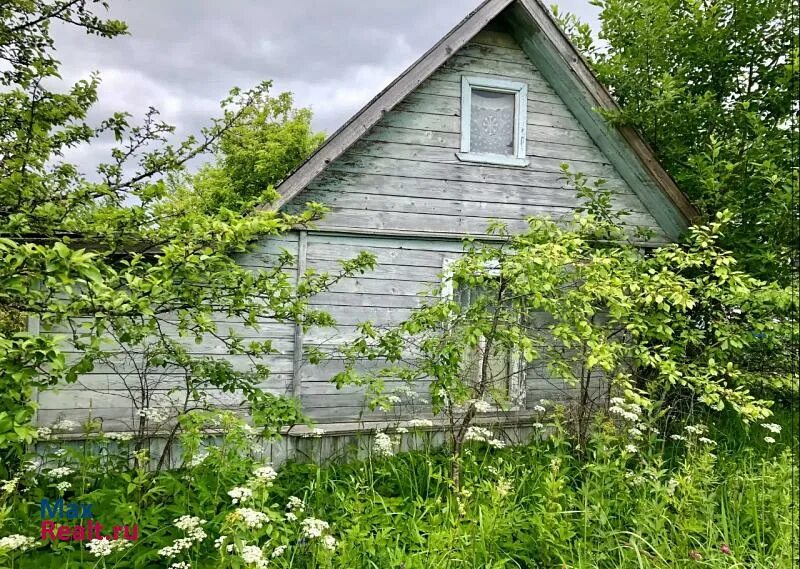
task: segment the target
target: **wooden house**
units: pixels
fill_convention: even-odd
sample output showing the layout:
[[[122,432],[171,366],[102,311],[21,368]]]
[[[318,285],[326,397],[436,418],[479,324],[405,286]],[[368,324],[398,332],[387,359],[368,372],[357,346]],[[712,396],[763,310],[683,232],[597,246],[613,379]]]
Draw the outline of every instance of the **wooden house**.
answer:
[[[337,261],[367,250],[377,255],[378,267],[365,275],[343,281],[315,299],[314,304],[332,313],[339,327],[307,331],[284,324],[265,325],[263,336],[274,338],[281,353],[269,359],[275,379],[267,386],[274,392],[299,397],[305,412],[329,433],[367,429],[388,419],[365,408],[363,395],[355,388],[338,389],[327,380],[340,366],[335,360],[315,367],[302,356],[304,347],[347,341],[356,334],[355,324],[368,320],[382,326],[400,322],[422,301],[419,292],[442,277],[444,264],[459,254],[466,234],[485,238],[490,219],[504,220],[512,229],[523,229],[527,216],[569,216],[579,204],[573,190],[565,186],[561,163],[592,178],[603,177],[614,192],[614,206],[630,210],[629,223],[653,229],[656,243],[677,240],[696,214],[636,131],[609,126],[595,110],[616,105],[539,0],[486,0],[348,121],[281,185],[278,207],[293,208],[312,200],[328,205],[331,212],[312,228],[294,231],[281,240],[264,240],[241,262],[263,267],[281,247],[296,255],[295,271],[335,269]],[[81,422],[89,412],[103,418],[106,429],[127,430],[137,419],[127,399],[110,397],[119,388],[112,376],[97,373],[61,390],[39,394],[39,424],[48,424],[61,416]],[[547,381],[531,374],[516,388],[528,408],[552,391]],[[216,353],[212,343],[203,346],[211,355]]]

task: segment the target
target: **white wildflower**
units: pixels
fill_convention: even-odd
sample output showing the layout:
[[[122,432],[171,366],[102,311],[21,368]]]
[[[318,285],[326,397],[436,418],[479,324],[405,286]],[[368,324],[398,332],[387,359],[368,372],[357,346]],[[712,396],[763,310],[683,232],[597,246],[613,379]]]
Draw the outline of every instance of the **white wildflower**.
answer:
[[[685,429],[688,433],[693,434],[702,434],[706,431],[706,427],[703,425],[698,425],[700,424],[696,425],[689,425],[685,426]]]
[[[37,458],[32,460],[28,461],[24,464],[23,469],[26,472],[34,472],[38,470],[43,464],[43,459]]]
[[[620,406],[624,404],[624,400],[622,398],[618,397],[612,397],[609,401],[609,403],[613,406]]]
[[[195,516],[184,515],[173,520],[175,527],[184,531],[185,531],[188,537],[196,541],[203,541],[207,535],[203,529],[200,526],[206,523],[206,521]]]
[[[215,539],[214,544],[215,549],[217,549],[221,548],[224,544],[227,538],[227,536],[223,534],[221,535]]]
[[[386,398],[389,403],[394,405],[399,404],[403,401],[402,400],[399,396],[395,395],[390,395]]]
[[[546,408],[545,407],[540,405],[537,405],[533,407],[533,411],[538,413],[542,413],[546,412]]]
[[[536,422],[532,424],[532,427],[536,429],[540,429],[544,428],[544,425],[542,423]]]
[[[56,457],[60,458],[66,455],[67,454],[67,450],[63,448],[62,448],[55,450],[52,454]]]
[[[163,557],[171,558],[179,555],[182,551],[190,549],[194,543],[194,540],[188,537],[175,539],[172,545],[164,547],[158,550],[158,554]]]
[[[491,439],[487,441],[487,442],[490,446],[496,448],[501,449],[506,447],[506,443],[503,441],[499,439]]]
[[[287,512],[285,515],[285,519],[290,522],[298,521],[297,520],[298,518],[296,514],[292,512]]]
[[[774,444],[776,441],[773,437],[767,436],[765,438],[764,436],[764,441],[769,444]]]
[[[283,545],[276,547],[271,554],[271,557],[274,558],[280,557],[285,551],[287,548],[287,546]]]
[[[62,494],[71,488],[71,483],[67,481],[61,481],[55,485],[56,489]]]
[[[110,433],[105,433],[105,437],[109,440],[119,441],[122,442],[129,441],[133,439],[133,434],[129,432],[108,432]]]
[[[672,440],[681,441],[685,441],[686,439],[685,437],[679,434],[673,434],[669,436]]]
[[[274,468],[270,466],[264,466],[258,468],[254,470],[253,474],[258,480],[266,483],[270,483],[276,479],[278,475]]]
[[[485,428],[476,426],[469,426],[466,431],[464,438],[465,441],[486,441],[494,439],[494,434],[489,430]]]
[[[69,467],[59,467],[51,469],[46,473],[53,478],[63,478],[73,473],[75,471]]]
[[[183,561],[179,561],[174,563],[169,566],[169,569],[191,569],[191,565],[187,562]]]
[[[56,431],[70,431],[76,429],[80,426],[77,422],[67,419],[61,419],[52,425],[52,429]]]
[[[494,406],[490,403],[486,401],[482,400],[478,400],[473,402],[474,407],[476,412],[481,413],[486,413],[490,412],[494,410]]]
[[[395,430],[396,433],[400,434],[404,434],[409,432],[407,428],[400,426],[402,427],[397,427]]]
[[[246,545],[242,548],[241,557],[245,563],[253,565],[258,569],[266,568],[268,563],[264,557],[261,548],[255,545]]]
[[[242,520],[247,527],[259,529],[269,520],[265,513],[249,508],[239,508],[234,511]]]
[[[288,498],[287,509],[293,511],[304,512],[304,505],[303,501],[299,498],[295,496],[291,496]]]
[[[337,544],[337,540],[333,536],[329,535],[322,536],[322,546],[331,551],[335,550]]]
[[[782,429],[782,426],[778,424],[772,423],[762,423],[761,426],[771,432],[775,434],[780,434]]]
[[[631,444],[627,444],[625,447],[625,451],[634,454],[638,452],[638,448],[635,445]]]
[[[0,488],[3,493],[9,494],[13,493],[16,489],[20,479],[19,476],[17,476],[9,480],[0,481]]]
[[[373,448],[378,456],[388,457],[393,455],[393,446],[391,437],[382,431],[378,431],[375,435]]]
[[[47,427],[39,427],[36,434],[36,438],[42,440],[47,440],[51,437],[52,433],[51,429]]]
[[[433,421],[426,419],[412,419],[408,421],[407,426],[410,428],[427,428],[433,426]]]
[[[715,441],[707,437],[699,437],[698,441],[701,443],[711,445],[715,445],[716,443]]]
[[[301,523],[304,536],[309,539],[319,538],[325,530],[329,529],[329,524],[326,522],[312,517],[304,518]]]
[[[112,540],[103,538],[105,539],[93,539],[87,543],[87,548],[96,558],[105,557],[111,554],[115,551],[125,549],[131,547],[132,543],[126,540]]]
[[[321,437],[325,434],[325,430],[320,428],[314,428],[309,432],[302,435],[305,438],[317,438]]]
[[[679,485],[679,483],[677,479],[671,478],[667,483],[666,487],[668,495],[672,496]]]
[[[25,551],[33,547],[35,543],[34,538],[29,537],[17,534],[13,534],[0,539],[0,551],[7,552],[16,550]]]
[[[196,467],[203,463],[207,459],[209,455],[207,451],[201,451],[194,455],[191,459],[188,464],[191,467]]]
[[[142,419],[146,419],[149,423],[158,424],[165,422],[169,418],[170,414],[169,409],[156,407],[147,407],[139,410],[138,414]]]
[[[226,493],[232,498],[232,504],[236,505],[250,499],[252,497],[253,493],[251,489],[244,487],[235,487]]]
[[[636,438],[642,437],[643,433],[640,429],[639,429],[635,427],[628,429],[628,433],[631,437]]]

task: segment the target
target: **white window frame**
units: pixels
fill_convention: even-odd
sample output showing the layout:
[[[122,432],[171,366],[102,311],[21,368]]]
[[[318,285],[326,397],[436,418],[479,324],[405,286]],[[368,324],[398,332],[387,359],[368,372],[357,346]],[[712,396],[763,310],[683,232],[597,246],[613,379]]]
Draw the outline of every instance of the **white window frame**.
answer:
[[[527,131],[527,83],[484,77],[462,76],[461,115],[461,144],[460,151],[456,155],[460,161],[494,164],[516,167],[526,167],[529,163],[526,157]],[[471,103],[472,91],[476,88],[483,90],[515,94],[514,154],[506,155],[483,153],[475,153],[470,151],[470,143]]]
[[[517,412],[526,409],[527,376],[522,363],[521,355],[515,351],[508,354],[510,372],[508,386],[509,411]],[[453,258],[444,258],[443,263],[441,295],[443,300],[454,300],[453,272],[452,265],[459,259]],[[498,261],[487,261],[485,266],[490,276],[500,276],[500,269]],[[480,349],[485,349],[485,338],[481,338]],[[503,411],[498,405],[494,405],[496,413]]]

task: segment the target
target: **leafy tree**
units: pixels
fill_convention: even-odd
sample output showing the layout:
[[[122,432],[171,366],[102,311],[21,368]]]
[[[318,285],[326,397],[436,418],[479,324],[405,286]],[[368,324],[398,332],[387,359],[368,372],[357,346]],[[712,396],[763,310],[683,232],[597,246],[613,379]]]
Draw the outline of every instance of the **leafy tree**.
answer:
[[[333,379],[339,384],[355,383],[370,386],[374,406],[391,404],[382,389],[385,378],[397,378],[410,383],[429,379],[433,413],[443,415],[450,424],[454,456],[453,479],[458,486],[458,459],[463,443],[478,434],[471,425],[479,415],[495,408],[512,412],[521,406],[504,387],[540,377],[571,392],[572,420],[580,444],[585,443],[593,412],[606,407],[610,394],[623,395],[629,404],[685,413],[697,405],[716,410],[731,409],[747,422],[770,416],[771,401],[761,398],[763,385],[778,385],[792,377],[789,353],[767,366],[751,362],[751,353],[788,345],[795,325],[790,316],[798,305],[789,288],[758,280],[740,270],[734,257],[719,245],[732,216],[720,212],[713,222],[693,228],[685,245],[669,245],[646,253],[626,233],[618,215],[613,214],[606,190],[586,185],[584,176],[567,174],[580,195],[588,199],[587,212],[578,212],[567,228],[553,221],[531,218],[528,232],[512,236],[499,224],[492,229],[501,239],[499,243],[466,242],[464,253],[450,268],[450,286],[471,292],[472,300],[466,303],[440,289],[432,291],[437,300],[422,306],[398,327],[380,331],[368,324],[361,326],[363,336],[345,349],[347,368]],[[358,364],[365,359],[389,362],[375,371],[364,371]]]
[[[141,435],[177,426],[174,415],[205,407],[209,391],[235,393],[267,431],[299,419],[297,408],[261,389],[270,372],[263,358],[276,350],[256,332],[242,338],[266,320],[330,325],[329,315],[308,308],[309,298],[339,278],[368,268],[374,262],[367,254],[345,263],[337,274],[301,275],[297,283],[284,270],[291,256],[283,253],[273,267],[257,270],[239,265],[236,258],[260,237],[280,235],[295,226],[310,223],[323,212],[317,204],[293,215],[253,210],[252,204],[312,150],[320,138],[310,132],[308,111],[293,111],[290,96],[269,97],[269,82],[248,91],[233,90],[223,104],[223,115],[195,137],[174,145],[167,141],[175,129],[159,120],[157,111],[150,109],[141,125],[133,124],[128,114],[118,112],[95,127],[86,122],[87,112],[97,100],[98,77],[79,82],[63,93],[50,90],[58,71],[51,31],[52,24],[77,25],[88,33],[110,38],[127,32],[123,23],[98,17],[92,11],[106,3],[88,0],[15,1],[0,5],[0,85],[0,308],[5,319],[0,338],[0,449],[8,459],[33,437],[31,391],[70,381],[102,364],[113,374],[121,357],[137,362],[138,369],[179,379],[157,391],[146,383],[124,384],[142,416],[136,427]],[[101,164],[91,180],[62,158],[65,151],[109,135],[117,141],[108,162]],[[212,149],[220,152],[214,180],[208,170],[198,178],[196,191],[184,169],[190,160]],[[245,365],[195,354],[188,346],[210,337]],[[150,408],[169,404],[170,423],[154,425]],[[36,320],[42,334],[18,329],[27,317]],[[238,332],[217,326],[217,319],[239,322]],[[218,199],[217,207],[198,207]]]
[[[611,89],[622,110],[606,114],[613,122],[634,127],[644,134],[669,172],[708,220],[726,208],[733,217],[721,241],[753,275],[769,280],[776,277],[787,283],[798,264],[798,171],[797,167],[798,117],[798,0],[762,0],[744,3],[738,0],[691,1],[679,0],[593,0],[600,11],[599,42],[592,37],[591,30],[572,15],[555,12],[586,57],[601,81]]]

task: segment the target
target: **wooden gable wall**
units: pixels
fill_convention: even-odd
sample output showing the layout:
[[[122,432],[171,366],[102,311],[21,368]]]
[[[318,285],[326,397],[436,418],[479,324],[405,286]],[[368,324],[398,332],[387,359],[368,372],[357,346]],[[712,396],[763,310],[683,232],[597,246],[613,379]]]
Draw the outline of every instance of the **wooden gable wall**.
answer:
[[[653,229],[656,242],[669,241],[661,228],[511,35],[502,25],[493,23],[489,29],[480,32],[395,108],[387,112],[369,131],[288,204],[293,209],[310,200],[328,204],[332,211],[317,225],[320,230],[418,236],[430,235],[460,237],[466,234],[483,235],[491,218],[506,221],[512,229],[523,230],[526,217],[543,215],[567,219],[580,204],[572,189],[566,187],[560,164],[569,163],[571,170],[608,181],[607,188],[614,190],[614,204],[631,212],[625,223]],[[527,167],[520,168],[460,162],[456,156],[460,147],[461,75],[484,76],[525,82],[528,86]]]

